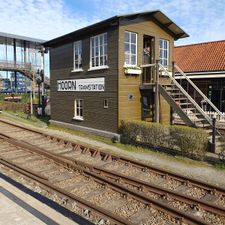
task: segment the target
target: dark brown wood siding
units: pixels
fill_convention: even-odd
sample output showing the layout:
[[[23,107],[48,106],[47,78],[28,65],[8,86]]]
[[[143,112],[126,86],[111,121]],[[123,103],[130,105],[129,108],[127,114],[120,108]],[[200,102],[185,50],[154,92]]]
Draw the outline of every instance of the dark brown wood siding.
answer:
[[[71,72],[73,69],[73,41],[77,41],[71,39],[71,43],[51,49],[50,52],[51,85],[51,118],[54,120],[97,129],[113,132],[118,132],[118,27],[112,27],[107,30],[102,30],[85,37],[79,38],[76,40],[82,39],[82,56],[83,72]],[[90,37],[107,31],[108,43],[108,63],[109,69],[92,71],[88,71],[90,59]],[[74,79],[95,78],[98,77],[105,77],[105,92],[57,92],[57,80],[70,79]],[[74,113],[74,99],[84,99],[84,121],[77,121],[73,119]],[[109,108],[104,110],[103,104],[104,99],[108,99],[109,103]]]

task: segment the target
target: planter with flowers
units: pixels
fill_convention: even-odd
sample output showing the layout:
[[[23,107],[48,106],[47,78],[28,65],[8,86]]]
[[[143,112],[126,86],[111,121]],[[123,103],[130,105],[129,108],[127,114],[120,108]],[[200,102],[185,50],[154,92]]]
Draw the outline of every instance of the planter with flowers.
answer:
[[[125,69],[125,74],[130,75],[140,75],[142,72],[141,68],[137,66],[131,67],[130,66],[128,67],[123,68]]]

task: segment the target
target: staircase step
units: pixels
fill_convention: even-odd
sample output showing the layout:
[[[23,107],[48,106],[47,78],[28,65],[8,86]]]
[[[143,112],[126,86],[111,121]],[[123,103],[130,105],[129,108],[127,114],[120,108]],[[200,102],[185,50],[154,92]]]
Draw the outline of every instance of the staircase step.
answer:
[[[198,116],[202,116],[202,114],[197,112],[193,112],[193,115]]]
[[[184,94],[180,92],[181,93],[168,93],[172,96],[175,96],[180,95],[180,96]]]
[[[204,118],[196,118],[198,119],[193,119],[193,121],[197,122],[208,121]]]
[[[196,108],[190,107],[188,108],[183,108],[184,112],[186,110],[191,110],[189,111],[193,110],[196,110]]]
[[[172,98],[176,101],[188,100],[186,99],[188,98],[183,97],[179,98]]]
[[[192,103],[188,102],[184,103],[180,103],[178,104],[182,106],[189,105],[194,105]]]
[[[211,127],[211,125],[209,124],[197,124],[196,123],[197,127],[203,128],[207,127]]]

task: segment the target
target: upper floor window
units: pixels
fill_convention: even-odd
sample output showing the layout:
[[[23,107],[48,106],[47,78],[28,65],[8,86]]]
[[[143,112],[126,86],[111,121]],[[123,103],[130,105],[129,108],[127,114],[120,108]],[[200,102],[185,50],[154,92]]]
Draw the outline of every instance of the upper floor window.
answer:
[[[160,39],[160,50],[159,48],[160,54],[160,64],[165,65],[163,66],[167,66],[169,63],[169,41],[164,39]]]
[[[82,70],[82,41],[76,41],[78,42],[74,42],[74,70]]]
[[[108,61],[107,44],[107,33],[103,33],[105,34],[96,35],[98,36],[91,37],[90,41],[91,49],[91,59],[90,66],[91,68],[95,67],[96,68],[101,67],[99,68],[107,66]]]
[[[137,33],[125,31],[125,66],[136,66],[137,64]]]

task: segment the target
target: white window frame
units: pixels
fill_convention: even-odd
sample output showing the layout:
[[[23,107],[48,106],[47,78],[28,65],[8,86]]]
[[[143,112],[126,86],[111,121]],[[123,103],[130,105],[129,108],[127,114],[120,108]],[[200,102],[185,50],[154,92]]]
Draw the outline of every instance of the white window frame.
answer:
[[[168,40],[160,38],[159,43],[159,54],[160,64],[162,64],[164,66],[168,66],[169,64],[169,53],[170,47],[169,43],[170,44]],[[168,49],[164,48],[165,44],[164,46],[165,41],[167,44],[167,48]],[[167,50],[167,54],[165,58],[164,56],[165,56],[164,54],[165,50]],[[162,46],[163,46],[161,49],[160,43],[161,41],[163,42]],[[162,57],[160,57],[160,53],[162,50]]]
[[[73,64],[74,62],[73,71],[71,72],[76,72],[83,71],[82,66],[80,68],[79,64],[79,60],[81,65],[82,65],[82,41],[80,40],[75,42],[74,41],[73,48]],[[76,52],[77,49],[78,51],[78,59],[75,58]],[[76,61],[78,61],[78,68],[76,68]]]
[[[109,68],[108,65],[108,37],[107,33],[108,32],[104,33],[94,36],[90,38],[90,68],[89,70],[105,69]],[[100,65],[100,60],[102,56],[103,58],[103,65]],[[100,38],[103,37],[103,43],[101,46],[100,42]],[[96,64],[96,59],[98,58],[99,65],[97,67]],[[94,56],[92,56],[92,48],[94,48]],[[103,48],[102,55],[101,55],[100,51],[101,47]],[[98,49],[98,55],[96,55],[96,46]],[[94,65],[92,65],[92,58],[94,58]],[[94,40],[94,46],[92,46],[92,40]],[[96,38],[98,41],[98,45],[96,45]],[[105,47],[107,51],[107,53],[105,53],[105,52]],[[105,43],[105,39],[106,37],[106,41]],[[106,60],[105,62],[105,58],[106,56]]]
[[[137,38],[138,38],[137,33],[130,31],[125,31],[124,36],[124,67],[133,67],[137,66]],[[128,54],[129,56],[129,60],[131,63],[131,56],[134,55],[136,56],[135,59],[135,64],[127,64],[126,61],[126,55],[125,48],[125,44],[129,44],[129,50]],[[131,35],[132,33],[135,34],[136,38],[136,44],[135,42],[136,48],[136,54],[132,54],[131,51],[131,44],[132,46],[131,39]],[[126,42],[125,39],[125,34],[128,33],[129,33],[129,41],[131,42]]]
[[[75,99],[74,102],[74,115],[73,119],[83,121],[84,119],[84,100],[82,99]],[[79,113],[77,115],[77,108],[78,108],[79,109]],[[79,102],[79,106],[77,107],[77,105],[78,101]],[[81,105],[81,100],[82,102],[82,108]],[[81,114],[81,109],[82,111],[82,117]]]

